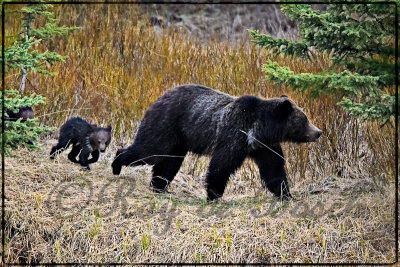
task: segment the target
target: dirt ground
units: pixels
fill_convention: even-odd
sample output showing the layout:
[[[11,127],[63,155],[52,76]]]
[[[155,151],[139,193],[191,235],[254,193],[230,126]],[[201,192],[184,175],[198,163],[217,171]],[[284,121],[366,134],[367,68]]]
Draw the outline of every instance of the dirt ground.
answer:
[[[187,4],[183,5],[173,4],[155,5],[141,5],[142,11],[150,17],[150,21],[155,25],[161,28],[172,26],[185,29],[193,35],[199,38],[214,38],[220,40],[229,40],[237,42],[241,40],[249,40],[248,29],[255,29],[261,32],[282,38],[286,38],[295,39],[297,35],[297,30],[295,22],[291,20],[281,12],[279,5],[271,4],[222,4],[218,5],[212,4]]]

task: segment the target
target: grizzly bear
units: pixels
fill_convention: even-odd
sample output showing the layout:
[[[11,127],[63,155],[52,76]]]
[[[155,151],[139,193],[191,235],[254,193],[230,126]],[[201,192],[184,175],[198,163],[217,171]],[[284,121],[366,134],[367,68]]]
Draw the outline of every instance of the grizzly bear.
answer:
[[[54,159],[56,155],[66,149],[72,144],[72,149],[68,156],[69,160],[75,163],[79,163],[85,170],[90,170],[89,164],[93,163],[98,161],[100,153],[105,151],[111,140],[111,125],[106,128],[98,127],[94,124],[91,124],[79,117],[75,117],[68,120],[60,129],[58,144],[52,147],[49,158]],[[79,161],[75,158],[79,155]],[[91,153],[91,159],[88,158]]]
[[[34,117],[34,112],[32,108],[33,107],[22,107],[18,109],[18,112],[14,112],[10,110],[7,110],[6,112],[8,116],[8,118],[6,118],[6,120],[11,121],[16,121],[21,118],[21,122],[25,122],[28,119],[33,119]]]
[[[22,107],[18,109],[17,108],[17,112],[13,112],[12,110],[6,110],[7,117],[6,115],[5,120],[6,121],[17,122],[20,118],[21,120],[19,121],[23,123],[25,122],[29,119],[34,119],[34,112],[32,108],[33,107]],[[29,140],[25,142],[29,145],[34,145],[33,141]]]
[[[135,166],[145,164],[153,165],[153,175],[151,185],[155,192],[164,192],[180,168],[186,154],[190,152],[201,155],[210,155],[211,159],[206,178],[207,199],[211,201],[222,196],[230,176],[239,168],[247,157],[251,158],[258,165],[261,178],[267,188],[274,194],[282,199],[291,199],[289,188],[284,167],[284,159],[280,142],[312,142],[319,138],[322,132],[308,120],[307,116],[286,95],[279,98],[263,99],[249,95],[236,97],[199,85],[182,85],[168,91],[162,96],[149,108],[140,124],[137,135],[132,146],[118,150],[112,165],[113,173],[118,176],[122,166]]]

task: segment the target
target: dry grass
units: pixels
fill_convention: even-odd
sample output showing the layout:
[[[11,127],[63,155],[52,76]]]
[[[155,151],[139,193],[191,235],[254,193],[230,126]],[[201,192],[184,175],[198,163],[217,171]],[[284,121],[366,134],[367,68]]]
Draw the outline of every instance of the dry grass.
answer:
[[[390,124],[380,128],[379,123],[366,123],[350,118],[335,105],[335,99],[325,96],[312,101],[305,93],[300,95],[265,82],[261,67],[262,63],[272,56],[247,42],[218,41],[214,38],[197,40],[194,35],[176,27],[153,28],[135,6],[94,6],[65,6],[56,10],[63,24],[81,26],[82,29],[67,37],[45,44],[43,48],[50,47],[70,57],[66,63],[54,66],[52,70],[59,72],[57,77],[28,76],[39,92],[47,98],[47,103],[36,111],[41,124],[58,127],[70,116],[79,115],[93,122],[113,125],[114,138],[110,148],[92,168],[90,173],[84,172],[67,160],[65,153],[58,161],[50,162],[48,153],[56,135],[43,137],[41,151],[31,152],[23,150],[17,152],[17,158],[6,158],[6,262],[272,262],[276,263],[289,262],[389,262],[394,260],[394,129]],[[126,168],[119,177],[112,176],[110,165],[117,148],[131,143],[141,117],[150,104],[169,88],[182,83],[200,83],[234,95],[251,94],[267,98],[287,94],[304,109],[314,124],[323,130],[324,134],[317,143],[304,145],[284,144],[287,171],[296,200],[289,203],[276,203],[272,195],[262,189],[256,168],[252,162],[246,162],[229,183],[226,193],[220,203],[206,204],[203,182],[208,162],[208,158],[189,156],[169,189],[175,194],[159,195],[152,193],[149,187],[150,176],[149,167]],[[299,72],[318,72],[331,63],[327,55],[321,55],[313,64],[283,57],[273,59]],[[18,75],[11,73],[6,78],[7,88],[15,88],[18,84]],[[18,28],[12,19],[7,19],[14,27],[8,28],[7,35],[13,35]]]
[[[296,200],[289,203],[280,203],[263,190],[258,179],[244,179],[243,172],[250,172],[249,168],[244,168],[233,177],[222,200],[213,204],[205,204],[203,184],[204,173],[197,175],[189,175],[194,159],[189,157],[170,188],[173,194],[155,194],[149,189],[150,171],[148,167],[124,169],[121,176],[112,176],[110,165],[114,148],[103,155],[100,162],[93,165],[90,173],[80,171],[79,166],[71,164],[64,153],[58,161],[50,162],[47,158],[48,151],[55,140],[44,140],[43,151],[33,152],[21,151],[18,158],[7,158],[6,195],[6,231],[7,235],[6,262],[194,262],[271,262],[275,263],[292,262],[391,262],[394,257],[394,239],[393,214],[394,194],[389,185],[378,184],[371,178],[359,176],[353,179],[345,179],[333,176],[323,177],[318,181],[305,180],[306,186],[296,182],[292,190]]]

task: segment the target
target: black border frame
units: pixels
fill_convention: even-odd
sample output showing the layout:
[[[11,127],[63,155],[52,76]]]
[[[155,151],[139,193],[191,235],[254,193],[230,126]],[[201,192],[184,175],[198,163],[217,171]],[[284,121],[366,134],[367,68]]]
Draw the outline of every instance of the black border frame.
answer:
[[[399,55],[398,36],[399,38],[398,29],[399,24],[398,11],[398,4],[394,1],[359,1],[355,2],[343,1],[293,1],[265,2],[265,0],[257,1],[222,1],[203,0],[185,1],[168,1],[158,0],[119,1],[112,2],[88,1],[64,1],[62,0],[58,2],[50,1],[45,1],[46,4],[58,5],[63,4],[82,4],[93,5],[102,4],[106,5],[111,4],[194,4],[226,4],[230,5],[243,4],[343,4],[347,5],[356,4],[383,4],[395,6],[395,18],[394,22],[395,30],[395,104],[395,191],[395,262],[383,263],[77,263],[6,263],[5,260],[5,168],[5,156],[4,152],[5,138],[4,132],[5,124],[4,94],[5,90],[5,62],[2,60],[2,77],[1,84],[2,88],[1,123],[1,132],[2,136],[1,141],[2,146],[1,153],[1,172],[2,176],[1,185],[1,243],[2,245],[0,265],[30,266],[45,265],[62,266],[83,265],[92,266],[105,265],[160,266],[168,266],[175,265],[190,266],[194,265],[203,266],[228,266],[232,265],[243,266],[298,266],[302,265],[307,266],[329,266],[333,265],[342,266],[354,266],[363,265],[370,266],[393,265],[399,262],[399,206],[398,185],[399,167],[398,163],[399,155],[398,135],[399,99],[399,72],[398,59]],[[43,2],[33,1],[18,1],[12,2],[2,1],[1,10],[1,30],[2,34],[1,43],[2,47],[1,54],[3,60],[5,57],[4,43],[5,33],[5,5],[32,4],[43,4]]]

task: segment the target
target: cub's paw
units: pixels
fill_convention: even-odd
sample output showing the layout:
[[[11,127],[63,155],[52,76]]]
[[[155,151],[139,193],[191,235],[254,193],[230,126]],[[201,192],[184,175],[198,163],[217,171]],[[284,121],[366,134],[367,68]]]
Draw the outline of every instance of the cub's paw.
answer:
[[[87,172],[91,170],[89,166],[83,166],[82,165],[81,170],[86,171],[87,171]]]

